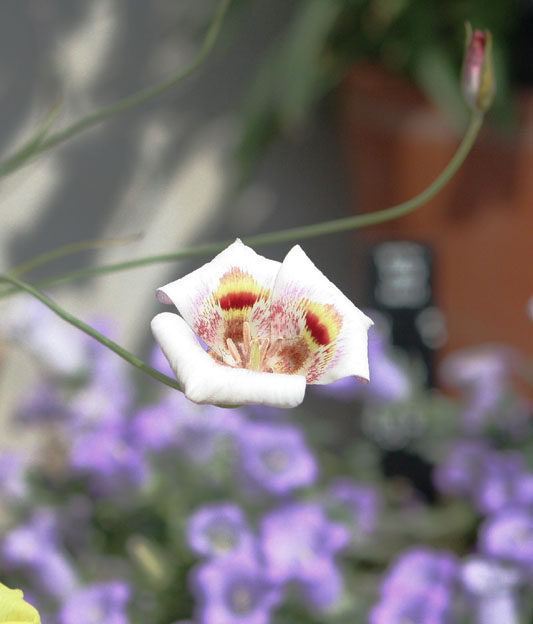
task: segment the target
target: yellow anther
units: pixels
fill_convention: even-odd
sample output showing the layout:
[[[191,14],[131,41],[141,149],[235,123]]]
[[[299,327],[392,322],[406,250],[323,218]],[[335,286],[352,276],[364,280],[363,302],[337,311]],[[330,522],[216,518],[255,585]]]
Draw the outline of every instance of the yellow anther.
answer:
[[[248,367],[253,370],[260,370],[261,360],[261,347],[259,341],[255,340],[251,341]]]
[[[244,353],[248,356],[250,349],[251,337],[251,333],[250,324],[248,321],[244,321],[243,324],[243,345]]]

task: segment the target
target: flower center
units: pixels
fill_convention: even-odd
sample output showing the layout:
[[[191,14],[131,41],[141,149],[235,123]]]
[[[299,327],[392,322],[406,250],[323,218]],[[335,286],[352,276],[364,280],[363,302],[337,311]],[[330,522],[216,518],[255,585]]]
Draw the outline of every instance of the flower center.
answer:
[[[252,337],[249,321],[243,321],[242,326],[242,342],[237,340],[235,332],[232,337],[226,338],[227,355],[222,357],[213,351],[208,352],[214,359],[229,366],[264,372],[290,374],[298,374],[307,362],[311,353],[303,337],[290,338],[272,337],[268,338]]]
[[[232,550],[237,546],[238,540],[234,528],[227,524],[220,523],[218,525],[210,527],[207,531],[208,538],[216,552],[223,554]]]
[[[280,474],[284,472],[288,469],[291,462],[290,454],[286,450],[279,448],[267,449],[262,455],[262,458],[265,465],[273,474]]]
[[[233,612],[239,615],[244,615],[252,611],[254,607],[254,597],[252,592],[249,587],[244,584],[237,584],[230,590],[230,602]]]

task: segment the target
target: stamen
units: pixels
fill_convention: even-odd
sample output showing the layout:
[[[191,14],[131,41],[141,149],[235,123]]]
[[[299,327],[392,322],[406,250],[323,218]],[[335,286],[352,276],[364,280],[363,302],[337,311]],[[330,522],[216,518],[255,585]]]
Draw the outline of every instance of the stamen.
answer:
[[[258,340],[254,339],[251,343],[250,348],[250,354],[248,366],[253,370],[260,370],[261,352],[261,348],[260,344]]]
[[[242,366],[242,360],[238,350],[234,342],[231,338],[227,338],[226,343],[231,356],[232,356],[237,366]]]
[[[260,353],[259,370],[262,370],[270,344],[270,338],[265,338],[260,348]]]
[[[244,321],[242,330],[243,332],[243,345],[244,355],[248,355],[250,351],[251,335],[250,323],[248,321]]]

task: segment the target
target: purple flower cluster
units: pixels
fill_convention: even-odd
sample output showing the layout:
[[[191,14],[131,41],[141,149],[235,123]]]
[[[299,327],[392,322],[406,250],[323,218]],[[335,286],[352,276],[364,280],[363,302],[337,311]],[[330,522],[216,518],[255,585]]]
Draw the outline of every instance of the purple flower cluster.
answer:
[[[64,427],[65,435],[69,442],[68,467],[76,473],[86,476],[93,492],[102,495],[112,494],[128,486],[137,487],[147,482],[149,471],[142,447],[136,438],[133,422],[129,415],[133,407],[135,395],[133,386],[126,373],[123,363],[99,344],[91,345],[92,366],[87,382],[70,400],[71,417]]]
[[[521,621],[517,588],[522,579],[518,569],[503,565],[496,560],[487,559],[480,556],[473,556],[466,559],[462,564],[460,576],[470,612],[474,615],[476,624],[515,624]]]
[[[300,430],[292,425],[269,423],[257,423],[248,421],[243,422],[238,437],[238,446],[240,461],[240,474],[250,492],[265,493],[280,496],[286,495],[296,489],[310,485],[316,480],[318,472],[317,463]]]
[[[387,572],[381,587],[381,598],[368,617],[371,624],[398,624],[406,621],[412,624],[456,624],[460,622],[474,622],[478,624],[516,624],[522,620],[518,591],[525,578],[517,566],[505,564],[497,559],[479,555],[468,556],[461,563],[453,554],[443,551],[434,551],[427,548],[414,548],[403,553]]]
[[[353,535],[353,539],[357,542],[372,534],[376,527],[382,502],[377,492],[374,488],[347,478],[337,478],[330,484],[326,493],[326,499],[328,506],[333,510],[340,509],[348,519]]]
[[[64,437],[64,471],[70,477],[86,479],[89,495],[105,496],[114,501],[147,483],[152,473],[151,459],[164,452],[161,463],[175,457],[185,457],[195,470],[217,466],[218,450],[230,447],[234,454],[235,481],[261,510],[251,523],[242,508],[230,500],[203,505],[189,519],[185,535],[190,548],[202,561],[191,571],[190,582],[196,602],[195,624],[268,624],[273,611],[284,600],[288,589],[294,589],[312,612],[327,611],[337,606],[345,595],[344,579],[336,557],[353,541],[362,541],[375,530],[381,502],[373,489],[347,478],[335,479],[323,494],[305,502],[296,502],[293,497],[300,489],[312,487],[319,477],[318,462],[301,429],[282,420],[280,413],[257,412],[249,417],[239,410],[200,406],[188,402],[181,393],[167,391],[151,403],[137,407],[138,393],[121,361],[96,342],[83,338],[78,343],[84,366],[69,366],[63,370],[63,388],[46,382],[22,403],[17,417],[24,423],[40,423]],[[36,582],[37,588],[61,606],[54,620],[59,624],[129,623],[126,607],[130,598],[129,586],[120,580],[82,586],[64,547],[75,553],[91,546],[94,529],[91,525],[93,509],[85,507],[90,499],[77,494],[62,506],[65,517],[70,503],[78,521],[68,531],[45,509],[4,536],[0,546],[2,562],[8,569],[21,570]],[[384,402],[406,398],[411,387],[405,374],[390,357],[383,337],[377,332],[371,340],[371,349],[375,351],[374,386],[364,397]],[[16,470],[12,460],[4,466],[6,491],[24,495],[24,473]],[[343,516],[343,523],[333,521],[329,515]],[[98,328],[109,336],[110,327],[102,326]],[[79,537],[79,526],[87,535]]]
[[[67,402],[57,386],[53,385],[49,382],[42,382],[34,388],[30,389],[23,399],[16,412],[16,419],[17,423],[30,424],[43,424],[48,425],[52,423],[57,423],[64,422],[70,417],[71,413]]]
[[[148,466],[138,448],[131,444],[127,423],[121,423],[114,425],[98,428],[75,435],[70,448],[70,467],[76,472],[87,476],[91,485],[93,492],[103,496],[115,493],[125,486],[139,486],[146,482],[149,474]]]
[[[59,624],[129,624],[130,620],[125,609],[130,598],[130,586],[122,581],[117,580],[104,583],[100,583],[82,587],[73,592],[63,604],[59,612],[58,620]]]
[[[453,593],[458,580],[459,566],[455,556],[445,551],[437,551],[421,547],[406,551],[395,561],[385,576],[381,588],[381,597],[377,605],[372,610],[369,617],[370,624],[396,624],[403,621],[413,624],[445,624],[451,622],[453,598]]]
[[[255,541],[242,509],[233,503],[224,502],[205,505],[190,517],[187,526],[187,540],[192,550],[200,556],[214,558],[237,554],[250,555],[255,548]]]
[[[515,507],[502,510],[485,521],[480,530],[479,537],[479,548],[481,552],[489,556],[517,565],[530,573],[533,572],[533,509],[525,507]]]
[[[29,462],[29,458],[19,452],[11,451],[0,451],[0,500],[11,503],[21,501],[26,498],[28,491],[28,484],[26,480],[26,473]]]
[[[343,525],[329,521],[323,507],[312,503],[289,503],[265,515],[261,521],[260,532],[261,547],[269,577],[279,583],[296,582],[302,590],[307,601],[314,606],[320,608],[328,608],[340,599],[343,589],[342,577],[334,561],[334,555],[348,545],[350,537],[349,531]]]
[[[476,440],[457,441],[444,462],[438,466],[435,472],[435,482],[439,490],[444,493],[469,499],[482,514],[491,514],[509,507],[533,504],[533,473],[528,471],[523,455],[515,451],[497,451],[491,448],[484,442]]]
[[[323,508],[315,503],[287,503],[267,513],[261,518],[258,533],[252,532],[241,508],[231,503],[210,504],[200,509],[189,519],[187,535],[190,547],[207,560],[191,571],[191,588],[197,600],[196,616],[198,624],[265,624],[270,621],[270,611],[282,601],[287,583],[294,583],[300,590],[306,603],[314,608],[327,609],[338,601],[343,591],[342,576],[334,561],[334,555],[346,545],[349,539],[349,533],[346,528],[329,520]]]
[[[441,378],[446,385],[461,391],[465,404],[462,416],[463,427],[468,434],[480,433],[489,425],[495,425],[504,429],[514,437],[520,437],[529,432],[528,405],[521,400],[510,403],[506,400],[513,386],[512,379],[520,365],[520,355],[513,349],[505,345],[497,344],[490,344],[482,346],[464,349],[453,353],[444,360],[441,367]]]
[[[199,566],[193,570],[191,578],[191,588],[197,600],[196,621],[200,624],[266,624],[270,621],[270,611],[282,601],[282,593],[279,587],[269,581],[258,561],[250,556],[236,556],[223,559],[215,558]]]
[[[45,593],[59,600],[66,598],[74,591],[78,583],[75,571],[59,543],[56,518],[49,509],[38,509],[28,523],[20,526],[7,533],[3,539],[0,552],[0,557],[6,568],[14,570],[21,570],[28,574]]]
[[[81,374],[85,370],[86,356],[86,345],[81,334],[74,328],[60,321],[52,311],[31,296],[23,296],[15,298],[8,306],[3,308],[0,317],[0,330],[8,339],[21,344],[28,349],[49,375],[60,376],[75,376]]]

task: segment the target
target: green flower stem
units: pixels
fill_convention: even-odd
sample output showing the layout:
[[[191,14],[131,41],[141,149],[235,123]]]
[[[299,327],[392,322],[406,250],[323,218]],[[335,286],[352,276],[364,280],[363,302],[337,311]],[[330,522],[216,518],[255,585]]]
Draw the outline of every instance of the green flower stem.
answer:
[[[0,178],[6,176],[22,166],[30,159],[46,151],[79,133],[104,121],[109,118],[139,105],[166,92],[184,80],[196,70],[208,56],[213,48],[221,28],[222,23],[230,4],[230,0],[221,0],[215,13],[200,50],[198,54],[186,68],[165,82],[156,85],[126,97],[75,122],[63,129],[44,137],[41,130],[22,147],[0,164]]]
[[[18,277],[50,262],[72,254],[93,249],[104,248],[125,245],[138,241],[141,237],[140,233],[133,235],[110,239],[96,239],[78,242],[65,245],[39,255],[17,266],[10,271],[10,275]]]
[[[102,344],[114,352],[135,367],[164,384],[176,390],[182,391],[180,386],[176,380],[165,375],[152,367],[113,341],[109,339],[79,319],[70,314],[62,308],[41,291],[37,289],[33,286],[9,274],[4,274],[0,276],[0,281],[4,281],[10,283],[18,289],[26,292],[40,301],[61,318],[70,324],[76,327]]]
[[[369,226],[392,220],[410,213],[423,205],[436,195],[448,182],[461,166],[476,140],[483,121],[483,113],[475,111],[472,115],[464,137],[455,154],[442,172],[428,187],[415,197],[392,207],[382,210],[295,228],[243,238],[246,244],[257,247],[274,243],[296,241]],[[105,266],[80,270],[39,281],[37,285],[56,285],[100,275],[128,270],[152,264],[175,261],[188,258],[212,255],[221,251],[233,241],[231,240],[186,248],[178,252],[146,257]],[[0,299],[15,293],[17,289],[10,289],[0,293]]]

